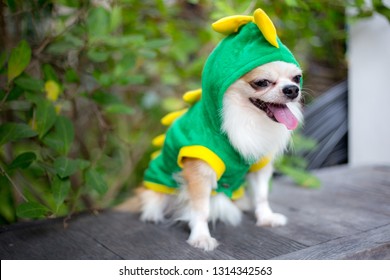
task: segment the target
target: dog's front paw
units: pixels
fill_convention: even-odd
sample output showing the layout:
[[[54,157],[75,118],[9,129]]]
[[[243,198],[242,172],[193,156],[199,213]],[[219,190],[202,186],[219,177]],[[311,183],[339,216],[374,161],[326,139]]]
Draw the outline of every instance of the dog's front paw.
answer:
[[[274,227],[283,226],[287,224],[287,217],[284,216],[284,215],[277,213],[276,213],[271,212],[264,215],[258,214],[257,217],[257,226],[272,227]]]
[[[218,241],[210,236],[205,236],[193,237],[189,236],[191,237],[186,241],[193,247],[202,249],[206,251],[211,251],[215,249],[218,245]]]

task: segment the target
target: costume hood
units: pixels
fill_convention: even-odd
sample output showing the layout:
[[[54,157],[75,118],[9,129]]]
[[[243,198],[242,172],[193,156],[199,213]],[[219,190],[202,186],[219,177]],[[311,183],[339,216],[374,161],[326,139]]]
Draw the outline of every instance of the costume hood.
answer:
[[[294,64],[300,67],[290,50],[281,42],[276,33],[276,30],[272,22],[262,9],[257,9],[252,16],[233,16],[224,18],[216,22],[212,25],[214,30],[229,36],[222,40],[210,55],[205,64],[202,75],[202,97],[200,101],[206,117],[216,131],[220,131],[221,127],[221,116],[222,102],[224,94],[231,84],[248,72],[257,67],[270,62],[281,61]]]

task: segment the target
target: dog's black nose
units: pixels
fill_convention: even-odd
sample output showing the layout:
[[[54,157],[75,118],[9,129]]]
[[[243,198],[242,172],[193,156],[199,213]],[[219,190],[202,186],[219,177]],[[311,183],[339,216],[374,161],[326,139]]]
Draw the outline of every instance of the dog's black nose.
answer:
[[[283,91],[283,92],[289,99],[293,99],[297,97],[299,94],[299,87],[298,87],[294,85],[291,85],[284,87],[282,91]]]

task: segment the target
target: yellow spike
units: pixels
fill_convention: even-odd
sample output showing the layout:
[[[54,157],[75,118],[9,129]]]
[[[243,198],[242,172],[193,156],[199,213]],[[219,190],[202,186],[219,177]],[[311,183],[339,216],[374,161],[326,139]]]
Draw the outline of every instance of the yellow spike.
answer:
[[[174,121],[185,113],[186,113],[188,109],[184,109],[170,113],[165,116],[161,119],[161,123],[166,126],[170,126]]]
[[[157,156],[161,154],[161,150],[156,150],[158,151],[153,152],[150,156],[151,159],[155,159]]]
[[[190,104],[194,104],[195,103],[201,99],[202,89],[195,89],[197,90],[188,91],[184,93],[183,97],[182,97],[184,101]]]
[[[263,10],[259,8],[254,13],[254,21],[260,30],[263,34],[265,38],[269,43],[279,49],[279,45],[277,41],[277,36],[276,29],[272,21],[268,16]]]
[[[227,35],[234,33],[238,31],[239,27],[243,25],[253,21],[253,16],[235,15],[231,16],[225,17],[217,21],[212,24],[212,28],[217,32]]]
[[[160,134],[162,135],[159,135],[152,140],[152,142],[153,146],[158,147],[162,147],[164,143],[166,135],[164,134]]]

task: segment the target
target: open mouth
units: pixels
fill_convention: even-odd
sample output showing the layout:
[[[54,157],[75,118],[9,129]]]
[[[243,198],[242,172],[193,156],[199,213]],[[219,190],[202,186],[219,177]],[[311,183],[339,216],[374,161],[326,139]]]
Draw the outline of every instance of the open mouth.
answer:
[[[281,104],[271,103],[265,102],[257,98],[251,98],[253,97],[249,98],[250,102],[259,109],[265,112],[269,118],[276,122],[283,124],[290,130],[294,130],[298,125],[298,121],[297,119],[286,105],[287,104]]]

